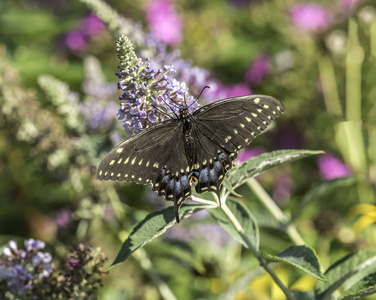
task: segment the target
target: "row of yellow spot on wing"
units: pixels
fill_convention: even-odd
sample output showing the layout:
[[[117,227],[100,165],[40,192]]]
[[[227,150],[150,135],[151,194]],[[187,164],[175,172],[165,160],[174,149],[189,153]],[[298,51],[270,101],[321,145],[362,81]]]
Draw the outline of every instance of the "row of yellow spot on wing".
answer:
[[[255,104],[258,104],[261,100],[260,98],[256,98],[253,100]],[[269,105],[265,104],[264,103],[263,108],[268,109],[269,107]],[[281,111],[281,107],[278,105],[276,106],[277,110]],[[277,113],[273,110],[272,113],[275,114]],[[257,111],[261,112],[262,110],[260,109]],[[269,116],[268,118],[270,119]]]

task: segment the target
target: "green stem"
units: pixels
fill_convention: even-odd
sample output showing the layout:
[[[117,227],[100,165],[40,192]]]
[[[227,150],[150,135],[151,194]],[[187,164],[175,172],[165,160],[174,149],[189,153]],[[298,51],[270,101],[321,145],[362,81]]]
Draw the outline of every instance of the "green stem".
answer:
[[[149,275],[153,281],[156,285],[163,299],[168,300],[177,300],[177,299],[166,283],[163,280],[157,273],[153,271],[153,267],[152,263],[146,253],[143,249],[139,249],[132,255],[136,256],[139,263],[144,270],[146,270]]]
[[[194,195],[192,195],[191,198],[193,201],[203,204],[208,205],[207,209],[208,208],[217,208],[218,206],[218,204],[216,202],[200,198]]]
[[[166,300],[175,300],[177,299],[166,283],[163,280],[157,273],[153,271],[153,266],[151,261],[147,255],[144,249],[140,248],[132,255],[140,265],[146,272],[150,277],[155,284],[162,298]],[[114,209],[117,218],[120,222],[124,221],[124,217],[126,214],[118,195],[116,191],[112,186],[107,189],[107,194]],[[122,243],[124,239],[124,232],[120,231],[118,235],[118,238]],[[128,233],[125,235],[128,236]]]
[[[333,63],[329,56],[325,54],[325,56],[320,57],[318,62],[321,81],[323,92],[326,108],[328,112],[339,117],[343,117],[343,112],[339,96],[338,91],[334,70]]]
[[[298,232],[296,228],[285,215],[269,195],[259,183],[256,179],[252,178],[247,181],[247,185],[251,188],[256,195],[264,206],[274,217],[278,221],[285,226],[285,232],[296,245],[305,245],[304,241]]]
[[[275,282],[285,294],[287,299],[292,300],[294,299],[291,293],[274,272],[269,266],[267,262],[254,246],[246,234],[244,229],[241,225],[228,207],[226,203],[227,202],[222,202],[221,209],[226,215],[234,226],[237,231],[245,242],[250,250],[259,262],[261,267],[267,272],[268,272]]]

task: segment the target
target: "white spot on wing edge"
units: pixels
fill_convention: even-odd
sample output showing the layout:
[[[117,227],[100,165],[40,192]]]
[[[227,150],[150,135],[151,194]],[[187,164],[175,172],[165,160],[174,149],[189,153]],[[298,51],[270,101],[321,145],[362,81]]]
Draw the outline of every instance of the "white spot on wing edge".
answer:
[[[120,147],[122,148],[119,148],[115,151],[118,153],[122,153],[124,148]]]
[[[256,98],[252,101],[254,101],[254,103],[258,104],[260,102],[260,98]]]

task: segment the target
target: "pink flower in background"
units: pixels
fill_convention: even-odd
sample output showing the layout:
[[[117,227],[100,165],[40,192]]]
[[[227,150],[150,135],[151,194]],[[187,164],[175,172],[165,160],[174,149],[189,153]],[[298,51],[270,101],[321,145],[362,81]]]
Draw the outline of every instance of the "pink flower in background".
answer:
[[[89,14],[89,15],[83,18],[82,21],[80,28],[81,28],[81,32],[86,36],[88,37],[92,37],[99,34],[100,33],[105,29],[105,26],[101,19],[100,19],[94,14]]]
[[[71,223],[72,219],[72,213],[70,210],[66,209],[61,209],[57,214],[54,220],[55,224],[59,226],[60,227],[66,227]]]
[[[320,5],[316,3],[311,3],[307,4],[298,4],[294,5],[290,12],[290,15],[293,23],[298,27],[304,30],[309,31],[315,31],[327,27],[331,22],[331,18],[328,12]]]
[[[349,176],[352,174],[349,168],[340,160],[333,155],[328,153],[321,155],[318,158],[318,164],[321,177],[326,180],[330,180],[343,177]]]
[[[287,203],[290,197],[293,184],[292,179],[288,176],[281,176],[276,179],[273,193],[273,197],[274,201],[280,205]]]
[[[165,43],[169,45],[177,45],[181,42],[182,36],[182,23],[179,17],[175,11],[174,4],[167,0],[156,0],[150,2],[147,8],[146,15],[147,20],[152,33],[156,37]]]
[[[245,84],[244,83],[241,83],[230,86],[223,86],[224,97],[226,98],[230,97],[234,97],[248,95],[252,94],[252,92],[249,87]]]
[[[245,75],[245,81],[249,83],[252,87],[253,86],[260,84],[265,77],[269,74],[271,68],[271,64],[270,59],[267,55],[263,54],[261,54],[254,60],[252,64],[246,72]]]
[[[240,162],[243,162],[247,160],[252,157],[257,156],[261,154],[266,152],[266,150],[264,148],[260,147],[254,147],[252,148],[245,148],[240,151],[237,159],[239,163]]]
[[[86,47],[87,41],[86,43],[85,37],[82,32],[78,31],[72,31],[65,35],[65,43],[68,48],[73,51],[79,51]]]
[[[89,14],[89,15],[83,18],[80,25],[78,29],[68,32],[65,36],[64,40],[67,47],[69,49],[72,51],[80,51],[84,49],[91,38],[98,34],[105,29],[105,25],[97,16],[93,14]]]

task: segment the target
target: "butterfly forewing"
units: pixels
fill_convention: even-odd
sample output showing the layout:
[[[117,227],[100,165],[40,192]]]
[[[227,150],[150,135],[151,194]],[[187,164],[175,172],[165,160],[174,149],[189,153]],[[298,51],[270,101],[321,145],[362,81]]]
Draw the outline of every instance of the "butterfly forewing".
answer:
[[[166,149],[166,145],[173,145],[173,140],[182,135],[181,134],[178,120],[171,120],[146,130],[139,134],[121,143],[109,152],[98,167],[96,177],[100,180],[111,180],[128,181],[140,184],[146,184],[153,183],[155,179],[160,173],[162,168],[166,164],[170,154]]]
[[[224,99],[205,106],[194,113],[196,122],[206,137],[222,148],[229,152],[234,153],[232,156],[234,157],[240,149],[245,147],[258,135],[276,118],[283,112],[284,108],[279,101],[272,97],[260,95],[254,95],[252,96],[247,96]]]

